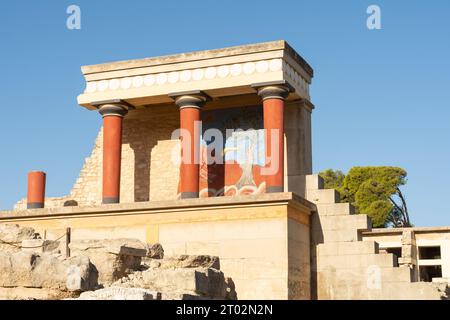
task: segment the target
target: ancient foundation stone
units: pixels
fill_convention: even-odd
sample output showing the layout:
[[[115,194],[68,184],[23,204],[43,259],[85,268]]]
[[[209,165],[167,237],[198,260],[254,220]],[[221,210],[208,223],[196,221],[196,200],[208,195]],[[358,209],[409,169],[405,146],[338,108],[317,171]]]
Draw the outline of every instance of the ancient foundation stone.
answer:
[[[56,255],[46,254],[38,255],[40,254],[29,252],[17,252],[13,253],[0,253],[0,287],[19,287],[52,289],[64,291],[76,291],[91,290],[97,288],[97,272],[94,266],[90,262],[88,258],[78,258],[62,259]],[[79,270],[75,275],[72,270]]]
[[[164,250],[161,244],[157,243],[155,244],[148,244],[146,245],[147,251],[146,257],[148,258],[155,259],[163,259],[164,257]]]
[[[140,288],[111,287],[100,289],[95,291],[83,292],[77,300],[161,300],[161,293],[153,291]]]
[[[21,227],[15,224],[0,224],[0,252],[17,252],[21,250],[20,245],[21,247],[22,241],[27,240],[38,239],[40,238],[39,234],[35,232],[34,228],[25,227]]]
[[[198,255],[181,255],[160,259],[149,259],[145,264],[146,270],[133,273],[125,277],[114,283],[114,286],[133,288],[142,288],[154,290],[162,293],[162,299],[200,299],[204,298],[215,299],[236,299],[237,296],[234,290],[234,284],[230,278],[225,279],[224,274],[218,268],[220,267],[219,258],[214,256]]]
[[[81,240],[72,242],[69,244],[72,256],[83,256],[88,257],[98,270],[99,276],[99,282],[103,284],[109,284],[121,278],[134,271],[139,270],[141,263],[141,259],[145,256],[147,252],[145,244],[140,241],[132,239],[115,239],[111,240]]]

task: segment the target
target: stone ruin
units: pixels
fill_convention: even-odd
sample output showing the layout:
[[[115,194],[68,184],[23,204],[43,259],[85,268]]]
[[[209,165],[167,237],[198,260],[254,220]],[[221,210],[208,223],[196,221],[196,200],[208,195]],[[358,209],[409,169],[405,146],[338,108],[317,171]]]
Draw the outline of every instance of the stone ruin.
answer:
[[[161,244],[147,244],[135,239],[76,240],[69,243],[70,257],[65,256],[66,241],[54,241],[44,239],[32,228],[9,224],[0,224],[0,299],[15,300],[33,299],[44,300],[74,299],[79,300],[161,300],[238,299],[232,279],[226,277],[220,269],[219,257],[204,255],[184,255],[165,257]]]

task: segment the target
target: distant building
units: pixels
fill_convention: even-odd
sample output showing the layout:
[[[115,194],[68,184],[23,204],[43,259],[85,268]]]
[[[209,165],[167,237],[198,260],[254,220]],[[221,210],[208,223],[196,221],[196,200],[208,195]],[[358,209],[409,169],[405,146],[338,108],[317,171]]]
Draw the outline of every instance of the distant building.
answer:
[[[406,265],[413,269],[413,277],[414,281],[437,282],[443,282],[450,283],[450,227],[414,227],[416,228],[376,229],[363,233],[363,241],[376,241],[383,252],[392,253],[397,257],[399,265]]]

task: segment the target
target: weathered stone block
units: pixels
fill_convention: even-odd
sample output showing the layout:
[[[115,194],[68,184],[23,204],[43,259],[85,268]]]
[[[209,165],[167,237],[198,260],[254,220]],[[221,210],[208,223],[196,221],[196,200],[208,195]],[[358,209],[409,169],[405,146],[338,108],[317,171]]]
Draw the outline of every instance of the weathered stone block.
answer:
[[[161,244],[157,243],[155,244],[146,244],[147,254],[146,252],[146,257],[154,259],[163,259],[164,257],[164,250]]]
[[[98,283],[98,272],[96,268],[90,261],[87,257],[80,256],[82,257],[73,257],[68,259],[66,263],[69,264],[67,271],[66,288],[70,291],[87,291],[97,287]]]
[[[97,273],[95,268],[90,262],[88,258],[80,259],[73,258],[65,260],[59,258],[55,255],[45,254],[40,254],[29,252],[19,252],[10,254],[0,253],[0,287],[21,287],[54,289],[64,291],[68,290],[73,291],[91,290],[97,286]],[[74,276],[74,269],[78,269],[78,273]],[[75,285],[75,277],[78,281],[79,285]]]
[[[0,224],[0,252],[16,252],[21,250],[20,246],[23,240],[36,239],[40,238],[39,234],[35,232],[33,228],[26,227],[22,227],[18,225],[14,224]]]
[[[392,254],[370,254],[364,255],[354,255],[350,260],[348,256],[317,256],[317,269],[320,270],[332,268],[339,269],[365,268],[372,266],[383,268],[384,267],[391,267],[391,268],[396,266],[396,257]]]
[[[60,244],[58,241],[47,240],[41,239],[25,239],[27,240],[22,240],[21,247],[22,245],[22,251],[41,253],[46,252],[56,251],[58,248]]]
[[[306,175],[305,178],[306,186],[306,190],[316,190],[323,189],[324,187],[324,179],[317,174],[313,174],[315,175]]]
[[[167,269],[172,268],[198,268],[200,267],[205,268],[209,268],[220,269],[220,262],[219,257],[215,256],[203,255],[177,255],[179,256],[174,256],[161,260],[161,268]]]
[[[373,241],[365,241],[363,242],[334,242],[319,244],[317,247],[317,254],[321,256],[332,256],[336,255],[339,256],[352,255],[369,254],[373,254],[378,253],[379,244]]]
[[[71,256],[84,256],[88,257],[98,270],[100,283],[107,284],[111,283],[125,276],[131,272],[139,269],[141,264],[141,258],[145,256],[147,252],[145,244],[140,241],[132,239],[108,239],[104,240],[82,240],[71,242],[69,246],[71,251]]]
[[[351,204],[347,203],[322,204],[317,203],[319,204],[316,204],[317,210],[319,215],[324,216],[334,216],[351,215],[355,213],[355,209]]]
[[[161,300],[161,293],[158,292],[140,288],[113,287],[109,287],[101,289],[95,291],[83,292],[77,300]]]
[[[332,189],[322,189],[320,190],[307,190],[306,193],[306,199],[310,201],[317,204],[331,204],[338,203],[340,200],[340,196],[339,194],[336,190]]]

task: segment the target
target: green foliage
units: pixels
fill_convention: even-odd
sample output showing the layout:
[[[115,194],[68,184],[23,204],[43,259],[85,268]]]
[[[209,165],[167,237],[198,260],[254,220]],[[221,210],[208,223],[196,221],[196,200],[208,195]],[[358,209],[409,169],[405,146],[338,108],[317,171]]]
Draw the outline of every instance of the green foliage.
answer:
[[[382,193],[387,197],[389,197],[396,193],[396,189],[406,183],[406,171],[400,168],[383,166],[384,167],[354,167],[350,169],[343,182],[343,188],[347,191],[350,202],[354,203],[356,199],[356,194],[363,183],[369,180],[374,180],[379,183],[382,190],[377,190]]]
[[[386,190],[390,188],[376,180],[374,177],[361,183],[355,195],[355,200],[354,205],[357,206],[359,213],[370,215],[374,227],[382,227],[386,226],[387,218],[392,210],[393,206],[389,199],[390,194]]]
[[[388,218],[392,210],[393,206],[390,202],[383,200],[377,200],[373,202],[368,206],[363,209],[359,210],[361,214],[365,214],[371,217],[373,227],[379,228],[388,226]]]
[[[318,174],[325,180],[325,188],[332,188],[337,190],[341,195],[341,202],[349,202],[355,206],[357,213],[366,214],[371,217],[372,221],[374,227],[385,227],[390,224],[396,227],[402,227],[411,226],[405,200],[400,190],[400,186],[405,185],[407,173],[403,169],[396,167],[381,166],[379,167],[352,167],[346,176],[339,170],[334,171],[330,169],[324,171]],[[394,199],[399,199],[401,203],[397,203]]]
[[[325,189],[335,189],[337,190],[341,188],[345,177],[345,175],[342,171],[338,170],[327,169],[327,170],[320,172],[319,175],[324,179],[324,183]]]

